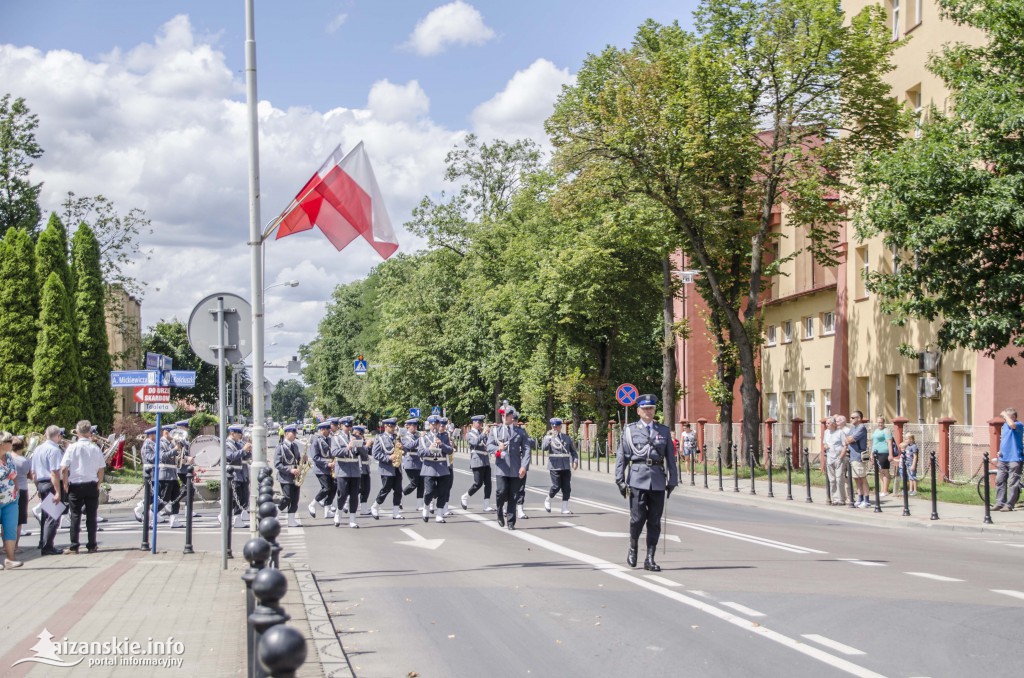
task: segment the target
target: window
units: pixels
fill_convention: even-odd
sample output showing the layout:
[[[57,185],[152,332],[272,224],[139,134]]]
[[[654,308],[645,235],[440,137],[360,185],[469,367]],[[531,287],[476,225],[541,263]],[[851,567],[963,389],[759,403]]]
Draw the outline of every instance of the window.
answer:
[[[782,327],[783,335],[782,343],[788,343],[792,342],[793,338],[792,325],[792,321],[783,321]]]
[[[803,330],[803,337],[805,340],[814,338],[814,317],[807,317],[802,320]]]
[[[804,437],[815,438],[819,427],[819,423],[816,414],[816,400],[814,391],[804,391],[804,418],[805,422],[804,429]]]
[[[795,392],[786,392],[784,395],[786,410],[786,420],[788,426],[796,416],[796,407]]]
[[[911,4],[908,6],[908,10],[913,13],[908,18],[908,25],[912,28],[922,23],[923,17],[923,0],[913,0]]]
[[[900,36],[900,0],[891,0],[890,16],[891,26],[891,39],[894,41],[899,40]]]
[[[765,342],[767,346],[775,346],[777,342],[777,327],[774,325],[769,325],[766,329],[766,337]]]
[[[968,426],[973,425],[973,413],[972,390],[972,380],[970,372],[964,372],[964,386],[963,390],[964,396],[964,417],[963,424]]]
[[[767,396],[767,418],[775,419],[778,420],[778,395],[775,393],[769,393]]]
[[[830,311],[822,314],[821,317],[821,332],[822,336],[835,335],[835,313]]]
[[[866,280],[870,270],[868,255],[869,253],[867,245],[856,248],[856,273],[855,290],[856,298],[861,299],[867,296]]]
[[[827,418],[828,417],[832,416],[831,405],[831,393],[830,389],[825,389],[822,391],[822,395],[824,410],[823,416]]]
[[[885,376],[884,414],[891,419],[903,415],[902,404],[902,384],[901,375],[897,374],[891,374]]]
[[[915,129],[914,136],[919,139],[922,135],[923,109],[921,87],[918,85],[907,92],[907,99],[908,105],[913,109],[915,120]]]
[[[869,377],[856,377],[856,396],[854,409],[860,409],[864,415],[865,421],[870,421],[871,417],[870,408],[870,381]]]

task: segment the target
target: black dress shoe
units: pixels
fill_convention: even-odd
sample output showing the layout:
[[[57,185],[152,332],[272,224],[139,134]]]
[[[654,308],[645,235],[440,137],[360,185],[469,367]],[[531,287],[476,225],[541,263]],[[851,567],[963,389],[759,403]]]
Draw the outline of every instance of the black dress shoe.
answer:
[[[48,549],[41,549],[41,556],[51,556],[60,555],[64,552],[55,548],[50,548]]]
[[[516,528],[515,524],[513,523],[509,523],[507,529],[510,531],[514,531]]]
[[[637,552],[638,546],[636,540],[630,540],[629,550],[628,548],[626,563],[631,567],[636,567],[637,561]]]
[[[656,547],[648,546],[646,558],[644,562],[644,569],[650,571],[657,572],[661,572],[661,567],[655,563],[654,558]]]
[[[504,513],[500,510],[497,514],[497,521],[500,527],[505,527],[505,520]]]

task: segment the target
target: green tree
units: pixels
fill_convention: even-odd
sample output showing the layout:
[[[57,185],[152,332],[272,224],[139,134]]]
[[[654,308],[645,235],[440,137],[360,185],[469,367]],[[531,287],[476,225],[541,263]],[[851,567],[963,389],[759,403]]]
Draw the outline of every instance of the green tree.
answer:
[[[31,184],[28,177],[33,166],[32,160],[40,158],[44,151],[35,140],[35,131],[38,126],[38,117],[30,112],[23,98],[12,99],[9,93],[0,98],[0,236],[12,228],[21,228],[34,235],[39,227],[41,212],[38,201],[42,183]]]
[[[282,422],[300,420],[305,417],[310,402],[307,388],[297,380],[292,379],[279,381],[271,396],[271,415],[274,420]]]
[[[22,228],[10,228],[0,242],[0,327],[4,328],[0,335],[0,428],[15,432],[27,432],[29,407],[32,401],[33,367],[38,330],[39,306],[39,289],[35,284],[34,257],[33,244],[28,233]]]
[[[109,431],[113,423],[113,392],[109,385],[111,362],[108,342],[103,278],[100,260],[100,247],[91,228],[83,222],[76,230],[72,243],[72,267],[76,285],[74,309],[77,322],[79,352],[81,357],[81,369],[84,415],[104,431]]]
[[[765,248],[773,241],[773,214],[785,199],[790,222],[806,231],[816,256],[828,261],[843,214],[834,200],[857,155],[892,142],[900,130],[900,114],[883,80],[896,44],[890,41],[881,7],[872,7],[847,20],[837,0],[705,0],[696,13],[695,33],[650,22],[641,26],[629,50],[611,48],[587,58],[574,86],[564,90],[547,125],[555,146],[557,166],[578,179],[599,171],[628,194],[645,197],[661,208],[675,240],[701,271],[709,304],[720,309],[740,364],[744,439],[757,447],[760,412],[757,359],[761,333],[760,298],[765,279],[776,273],[779,262],[766,264]]]
[[[63,287],[69,299],[74,295],[74,282],[69,263],[69,257],[67,229],[56,214],[51,214],[46,228],[40,233],[36,243],[35,252],[35,259],[36,277],[39,289],[43,288],[50,274],[54,272],[60,277]]]
[[[102,276],[106,285],[119,285],[130,294],[138,296],[143,290],[143,286],[130,272],[129,267],[149,260],[149,254],[140,248],[139,236],[152,234],[151,222],[141,208],[133,208],[124,214],[119,214],[113,202],[102,195],[79,197],[69,191],[63,204],[63,222],[67,224],[88,224],[92,230],[98,243]]]
[[[171,394],[172,400],[183,400],[196,407],[212,407],[216,404],[218,396],[218,371],[216,366],[203,362],[189,345],[186,325],[175,318],[170,321],[159,321],[143,335],[142,346],[144,352],[153,352],[168,356],[172,359],[174,370],[191,370],[196,372],[196,385],[192,388],[172,388]],[[227,378],[230,382],[233,367],[227,370]]]
[[[73,331],[72,319],[68,311],[67,294],[60,276],[56,271],[50,273],[42,289],[39,333],[34,357],[32,399],[28,417],[31,429],[40,431],[52,424],[71,429],[76,421],[82,417],[81,380]]]
[[[870,272],[867,288],[881,297],[881,308],[899,326],[913,319],[939,320],[938,343],[942,351],[962,347],[992,354],[1011,344],[1024,356],[1024,259],[1018,254],[1024,238],[1024,143],[1024,72],[1020,67],[1024,60],[1024,13],[1021,3],[974,0],[939,0],[943,15],[962,26],[983,30],[988,41],[982,47],[951,43],[931,58],[929,69],[943,80],[951,95],[944,112],[933,106],[919,122],[918,134],[868,157],[858,171],[863,207],[856,225],[862,239],[882,233],[886,246],[899,253],[895,270]]]

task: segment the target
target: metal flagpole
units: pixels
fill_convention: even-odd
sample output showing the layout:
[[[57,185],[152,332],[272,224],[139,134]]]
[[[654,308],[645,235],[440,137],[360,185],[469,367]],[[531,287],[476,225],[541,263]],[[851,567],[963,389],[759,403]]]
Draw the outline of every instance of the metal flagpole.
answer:
[[[250,471],[250,489],[249,508],[251,537],[256,538],[258,525],[256,499],[260,471],[267,465],[264,401],[264,325],[263,242],[260,211],[259,155],[258,132],[256,64],[256,48],[254,22],[254,0],[245,0],[246,37],[245,53],[246,92],[249,129],[249,213],[251,260],[252,332],[253,350],[253,411],[252,444],[253,461]]]
[[[220,490],[221,508],[220,512],[221,520],[222,569],[226,570],[228,566],[230,533],[232,520],[232,516],[229,510],[229,493],[226,454],[226,381],[225,370],[226,354],[225,345],[226,341],[225,334],[224,297],[218,297],[217,306],[218,346],[217,350],[218,362],[218,383],[220,454],[220,470],[221,485]]]

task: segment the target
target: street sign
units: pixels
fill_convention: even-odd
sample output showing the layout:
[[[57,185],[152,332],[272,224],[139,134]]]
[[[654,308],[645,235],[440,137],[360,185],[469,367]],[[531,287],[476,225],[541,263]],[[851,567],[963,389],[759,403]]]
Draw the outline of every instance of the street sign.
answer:
[[[441,416],[442,412],[440,406],[432,406],[431,411],[431,415],[434,416]]]
[[[170,402],[170,387],[144,386],[140,387],[135,387],[133,397],[135,402],[140,403],[166,403]]]
[[[171,413],[175,411],[175,406],[168,402],[169,403],[145,403],[141,406],[143,411],[153,413]]]
[[[170,371],[165,380],[168,385],[181,388],[193,388],[196,384],[196,371],[176,370]]]
[[[410,418],[419,418],[421,414],[421,410],[418,408],[410,408],[409,412],[410,414]]]
[[[110,387],[119,388],[154,385],[157,385],[158,371],[137,370],[135,371],[111,371],[110,376]]]
[[[619,404],[628,407],[634,404],[638,398],[638,390],[633,384],[625,383],[616,388],[616,398]]]
[[[223,356],[229,363],[238,363],[245,360],[252,351],[252,309],[248,301],[236,295],[227,293],[215,293],[204,298],[193,308],[188,325],[188,340],[193,351],[205,362],[216,366],[218,362],[218,323],[217,318],[218,298],[222,296],[224,305],[224,316],[225,344]]]
[[[172,369],[172,359],[169,357],[164,355],[151,352],[146,352],[146,364],[145,366],[147,370],[152,370],[167,371]]]
[[[356,375],[366,375],[368,368],[367,362],[361,357],[354,361],[354,371]]]

